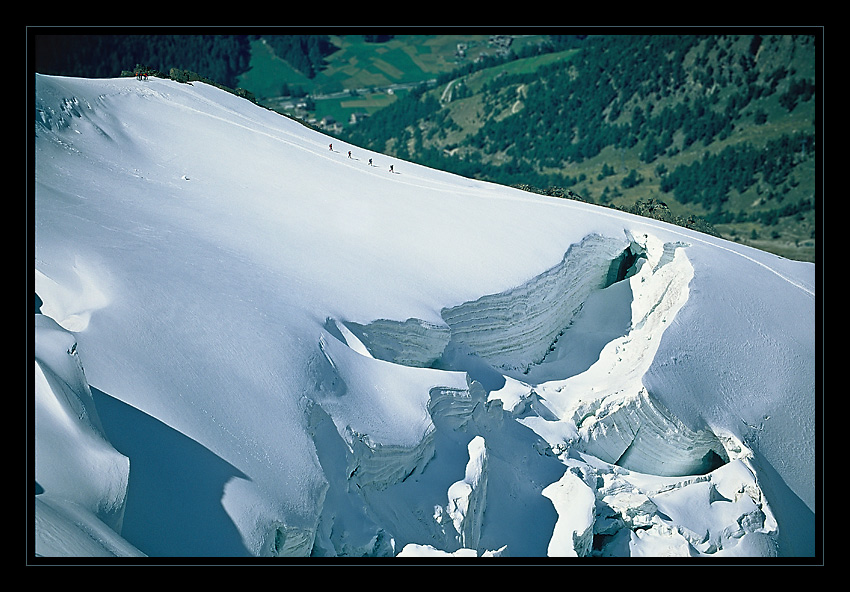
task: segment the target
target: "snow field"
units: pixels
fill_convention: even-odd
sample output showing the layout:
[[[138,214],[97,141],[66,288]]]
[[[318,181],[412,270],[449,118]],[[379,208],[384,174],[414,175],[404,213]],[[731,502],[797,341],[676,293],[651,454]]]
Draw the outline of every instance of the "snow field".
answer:
[[[392,177],[385,170],[390,158],[351,147],[356,159],[328,150],[329,138],[212,87],[161,80],[87,80],[36,77],[36,294],[44,301],[36,320],[36,551],[46,556],[143,555],[484,557],[769,556],[812,552],[809,526],[814,521],[814,269],[682,229],[585,204],[545,198],[396,161]],[[626,274],[619,273],[627,253],[635,260]],[[76,463],[87,469],[70,474],[61,468]],[[93,546],[89,534],[109,532]]]

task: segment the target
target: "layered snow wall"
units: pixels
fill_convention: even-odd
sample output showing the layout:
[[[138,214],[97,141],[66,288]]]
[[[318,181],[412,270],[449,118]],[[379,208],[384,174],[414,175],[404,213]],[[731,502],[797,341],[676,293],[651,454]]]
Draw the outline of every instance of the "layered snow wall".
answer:
[[[628,239],[613,239],[594,234],[569,249],[560,264],[516,288],[444,309],[441,314],[445,324],[438,325],[418,319],[408,319],[402,322],[380,319],[366,325],[350,322],[345,324],[375,357],[401,364],[420,367],[431,367],[438,364],[450,345],[454,350],[468,351],[491,366],[506,373],[522,373],[532,365],[542,362],[591,293],[624,278],[643,250],[640,246]]]

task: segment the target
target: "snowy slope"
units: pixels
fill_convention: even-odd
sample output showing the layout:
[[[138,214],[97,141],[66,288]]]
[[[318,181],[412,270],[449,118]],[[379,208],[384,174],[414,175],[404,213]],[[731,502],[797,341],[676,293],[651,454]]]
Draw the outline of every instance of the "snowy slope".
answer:
[[[35,178],[36,405],[34,439],[36,493],[35,552],[45,556],[533,556],[809,556],[815,551],[815,268],[705,235],[587,204],[549,198],[439,172],[341,143],[214,87],[154,79],[87,79],[36,77]]]

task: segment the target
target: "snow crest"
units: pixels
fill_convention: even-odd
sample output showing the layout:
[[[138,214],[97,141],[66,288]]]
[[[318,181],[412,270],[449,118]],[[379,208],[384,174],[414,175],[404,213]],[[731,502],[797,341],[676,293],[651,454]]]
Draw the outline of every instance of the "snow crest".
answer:
[[[35,477],[37,492],[37,513],[41,522],[36,523],[35,553],[45,556],[80,555],[129,557],[143,555],[120,537],[126,504],[130,467],[129,459],[115,450],[105,435],[77,349],[77,342],[73,334],[65,330],[48,315],[35,314],[35,421],[38,427],[38,437],[35,442]]]

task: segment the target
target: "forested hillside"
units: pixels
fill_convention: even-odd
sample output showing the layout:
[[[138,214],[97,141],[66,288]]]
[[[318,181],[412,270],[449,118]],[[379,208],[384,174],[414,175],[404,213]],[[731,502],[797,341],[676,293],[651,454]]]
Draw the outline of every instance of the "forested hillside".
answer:
[[[650,202],[682,219],[697,216],[708,221],[719,234],[797,259],[814,260],[816,189],[816,41],[813,35],[758,35],[706,36],[651,35],[643,36],[600,36],[555,38],[545,51],[553,58],[539,66],[517,67],[522,60],[475,69],[446,80],[432,90],[421,89],[346,131],[345,137],[354,142],[438,168],[505,184],[530,186],[546,193],[556,186],[572,197],[632,210]]]

